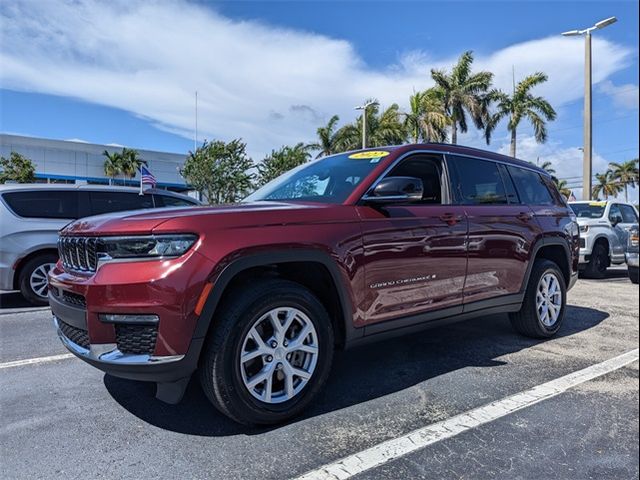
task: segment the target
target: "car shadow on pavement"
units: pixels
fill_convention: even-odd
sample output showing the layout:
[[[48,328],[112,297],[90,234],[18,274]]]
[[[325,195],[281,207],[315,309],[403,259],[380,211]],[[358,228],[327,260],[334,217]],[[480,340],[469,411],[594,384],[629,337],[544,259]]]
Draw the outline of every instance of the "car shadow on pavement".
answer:
[[[505,364],[495,358],[531,347],[547,340],[537,340],[517,335],[512,329],[506,315],[492,315],[381,342],[365,345],[346,351],[336,353],[330,377],[324,389],[303,414],[288,423],[294,423],[397,392],[446,373],[467,367],[492,367]],[[140,419],[157,427],[180,433],[204,436],[250,435],[263,433],[281,426],[262,428],[242,426],[232,421],[218,411],[209,403],[194,376],[181,403],[177,405],[169,405],[155,399],[155,384],[121,379],[106,374],[103,380],[108,391],[121,406]],[[576,306],[569,306],[564,324],[557,337],[569,336],[594,327],[610,316],[607,312]]]

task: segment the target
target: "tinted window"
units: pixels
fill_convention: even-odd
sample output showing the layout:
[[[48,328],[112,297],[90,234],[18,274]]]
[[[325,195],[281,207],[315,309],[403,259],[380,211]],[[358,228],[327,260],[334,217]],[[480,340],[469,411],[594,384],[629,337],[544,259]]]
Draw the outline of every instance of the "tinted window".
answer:
[[[623,218],[622,213],[618,204],[612,204],[610,208],[608,217],[609,221],[613,223],[616,219],[621,222]]]
[[[388,177],[413,177],[421,179],[423,184],[423,190],[422,203],[435,204],[442,204],[441,173],[441,161],[439,157],[421,156],[412,156],[398,165],[389,173]]]
[[[621,213],[622,211],[623,222],[626,223],[638,223],[638,218],[634,208],[628,205],[620,205]]]
[[[100,192],[91,192],[91,207],[92,215],[129,210],[152,208],[154,207],[152,196],[147,194],[141,195],[135,193],[115,192],[102,191]]]
[[[452,164],[455,171],[453,183],[459,204],[507,204],[507,198],[505,190],[497,164],[493,162],[464,157],[448,157],[452,159]]]
[[[185,199],[177,197],[166,195],[154,195],[155,200],[157,206],[175,207],[186,206],[191,206],[195,205],[195,202],[189,201]]]
[[[546,185],[542,176],[537,172],[517,167],[509,166],[508,170],[516,186],[520,198],[523,203],[531,205],[554,205],[553,197]]]
[[[503,182],[508,199],[509,203],[513,204],[517,204],[521,203],[514,184],[512,179],[505,165],[498,164],[498,168],[502,177]]]
[[[16,192],[8,192],[3,195],[4,200],[16,215],[27,218],[43,218],[76,219],[79,217],[78,212],[78,192],[72,191],[32,190],[34,191]]]

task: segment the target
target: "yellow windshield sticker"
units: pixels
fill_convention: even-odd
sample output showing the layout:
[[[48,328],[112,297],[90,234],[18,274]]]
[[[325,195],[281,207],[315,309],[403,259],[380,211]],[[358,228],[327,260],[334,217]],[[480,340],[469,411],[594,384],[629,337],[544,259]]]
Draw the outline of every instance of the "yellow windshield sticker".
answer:
[[[376,158],[378,159],[389,155],[389,152],[385,151],[363,151],[365,152],[360,152],[349,155],[348,159],[372,159]]]
[[[597,206],[601,207],[602,206],[606,206],[607,202],[602,202],[603,201],[599,202],[590,202],[589,205],[592,206]]]

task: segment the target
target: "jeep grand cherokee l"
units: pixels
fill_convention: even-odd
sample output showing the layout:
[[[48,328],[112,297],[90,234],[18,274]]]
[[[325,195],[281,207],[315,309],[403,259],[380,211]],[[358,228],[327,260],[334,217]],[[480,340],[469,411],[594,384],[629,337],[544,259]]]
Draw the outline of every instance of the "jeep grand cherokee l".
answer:
[[[179,402],[190,378],[196,371],[206,395],[218,409],[236,421],[249,424],[276,424],[300,412],[316,395],[328,376],[334,350],[431,326],[501,312],[508,313],[517,332],[536,338],[552,337],[562,325],[566,306],[566,293],[577,278],[579,231],[573,214],[545,172],[527,163],[484,151],[448,145],[422,144],[345,153],[305,164],[272,181],[236,205],[94,217],[75,222],[60,232],[60,260],[50,273],[50,302],[59,336],[66,347],[78,357],[113,376],[157,382],[156,398],[171,403]]]

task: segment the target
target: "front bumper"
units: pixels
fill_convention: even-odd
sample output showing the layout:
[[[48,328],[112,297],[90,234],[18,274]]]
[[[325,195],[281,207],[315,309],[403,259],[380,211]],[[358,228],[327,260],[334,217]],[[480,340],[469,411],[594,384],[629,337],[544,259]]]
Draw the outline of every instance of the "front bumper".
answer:
[[[629,267],[634,267],[638,268],[639,266],[639,254],[640,253],[637,252],[633,253],[626,253],[626,262]]]
[[[204,338],[193,338],[198,317],[195,313],[195,304],[212,268],[211,262],[197,253],[192,253],[174,260],[104,264],[94,275],[78,274],[66,271],[58,264],[50,273],[49,301],[54,318],[55,327],[64,346],[74,355],[106,373],[123,378],[162,383],[173,382],[189,377],[195,370]],[[130,315],[156,315],[157,323],[149,327],[129,322],[111,322],[101,320],[101,314]]]

